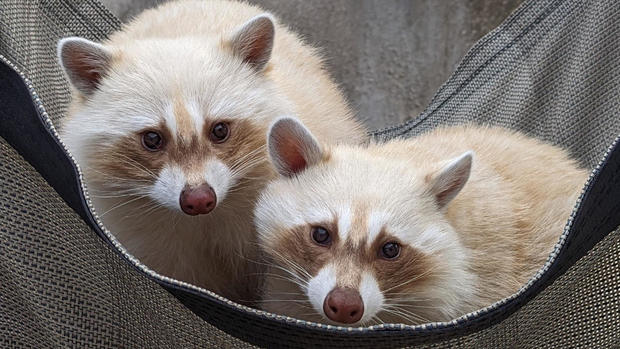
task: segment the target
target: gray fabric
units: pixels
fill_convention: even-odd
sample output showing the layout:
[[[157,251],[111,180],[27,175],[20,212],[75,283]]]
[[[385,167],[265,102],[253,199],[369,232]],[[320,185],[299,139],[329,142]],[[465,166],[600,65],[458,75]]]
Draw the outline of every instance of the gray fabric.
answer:
[[[197,317],[167,292],[141,275],[90,230],[44,181],[13,149],[0,138],[0,347],[241,347],[247,345]],[[483,38],[467,55],[453,76],[442,88],[422,116],[409,124],[375,133],[378,139],[416,135],[438,125],[476,121],[511,127],[566,147],[585,165],[593,167],[620,131],[620,7],[615,0],[529,0],[498,29]],[[606,347],[619,344],[620,304],[620,232],[614,232],[537,297],[499,324],[463,337],[435,343],[434,347],[561,347],[565,346]],[[54,50],[56,39],[71,34],[99,40],[118,25],[118,21],[94,1],[62,0],[0,0],[0,54],[6,57],[30,78],[54,122],[62,119],[68,100],[67,86],[56,64]]]
[[[0,138],[0,244],[0,348],[26,347],[43,348],[74,347],[79,348],[148,348],[155,347],[185,348],[191,346],[221,348],[226,347],[248,347],[249,345],[227,335],[196,316],[184,307],[170,294],[156,284],[140,275],[86,226],[84,222],[65,204],[31,166]]]
[[[398,136],[412,136],[441,124],[452,124],[473,121],[514,128],[547,141],[567,147],[584,165],[592,167],[597,164],[605,150],[620,133],[620,7],[615,0],[577,1],[540,0],[526,2],[500,27],[480,40],[464,58],[454,74],[442,87],[422,115],[408,124],[379,132],[378,137],[383,139]]]
[[[59,39],[68,36],[78,36],[97,41],[103,39],[112,31],[120,27],[120,22],[106,9],[96,1],[84,1],[76,0],[64,1],[42,0],[0,0],[0,54],[7,58],[29,77],[36,88],[38,95],[43,101],[46,109],[55,124],[64,116],[70,99],[69,87],[59,67],[56,56],[56,44]]]

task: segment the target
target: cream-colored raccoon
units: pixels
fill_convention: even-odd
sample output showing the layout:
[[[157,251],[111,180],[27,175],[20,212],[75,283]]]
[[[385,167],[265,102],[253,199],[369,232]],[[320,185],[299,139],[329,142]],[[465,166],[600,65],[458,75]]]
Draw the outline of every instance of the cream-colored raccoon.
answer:
[[[517,291],[544,263],[558,239],[588,175],[560,149],[505,129],[468,126],[441,128],[413,139],[363,146],[324,146],[297,119],[283,118],[274,123],[267,138],[270,156],[282,177],[267,185],[256,205],[255,218],[261,246],[271,267],[267,274],[262,306],[265,310],[306,320],[346,325],[362,325],[381,322],[414,324],[449,320],[491,304]]]
[[[256,235],[252,220],[252,209],[259,191],[267,180],[277,175],[268,162],[265,147],[267,128],[274,119],[283,115],[297,115],[324,142],[358,143],[366,137],[362,128],[351,116],[351,112],[338,88],[329,78],[316,52],[260,8],[242,3],[222,1],[177,1],[144,12],[101,44],[74,37],[61,40],[58,46],[59,59],[74,90],[69,114],[61,129],[61,136],[81,167],[95,207],[103,222],[128,250],[143,263],[161,274],[209,289],[236,301],[249,302],[256,297]]]

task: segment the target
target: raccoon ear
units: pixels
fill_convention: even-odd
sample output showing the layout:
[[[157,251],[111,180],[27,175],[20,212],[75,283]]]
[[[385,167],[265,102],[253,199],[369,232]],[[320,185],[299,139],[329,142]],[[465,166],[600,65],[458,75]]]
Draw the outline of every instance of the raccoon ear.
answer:
[[[299,121],[293,118],[287,117],[277,120],[273,123],[268,132],[267,144],[270,157],[277,171],[283,176],[290,177],[321,161],[323,154],[320,144],[305,126]]]
[[[469,178],[474,153],[471,151],[467,151],[444,166],[436,173],[427,177],[430,185],[432,195],[434,195],[437,203],[441,209],[450,202],[461,190]]]
[[[232,37],[231,42],[233,53],[251,66],[257,71],[262,71],[266,65],[270,58],[274,40],[275,30],[273,18],[270,14],[265,13],[251,19],[239,28]]]
[[[79,37],[69,37],[59,40],[57,47],[57,53],[60,64],[68,77],[71,84],[82,94],[88,96],[96,89],[103,76],[108,70],[111,57],[109,50],[102,45]]]

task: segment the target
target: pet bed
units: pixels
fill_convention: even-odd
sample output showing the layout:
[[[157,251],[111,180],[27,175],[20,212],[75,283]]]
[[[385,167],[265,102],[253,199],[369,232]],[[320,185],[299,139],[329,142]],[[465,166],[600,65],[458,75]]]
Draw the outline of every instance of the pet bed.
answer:
[[[565,148],[592,172],[547,263],[517,293],[497,303],[449,322],[413,326],[391,324],[362,328],[343,328],[310,323],[243,307],[204,290],[155,274],[128,254],[107,232],[90,206],[78,169],[54,130],[65,113],[69,100],[68,86],[56,62],[55,46],[58,39],[72,34],[99,41],[119,26],[119,21],[95,0],[0,0],[0,347],[123,347],[316,347],[363,348],[432,346],[437,347],[608,347],[620,344],[620,195],[620,9],[616,0],[526,0],[500,27],[486,35],[471,49],[422,114],[406,124],[373,132],[377,139],[414,136],[439,125],[477,121],[513,128]]]

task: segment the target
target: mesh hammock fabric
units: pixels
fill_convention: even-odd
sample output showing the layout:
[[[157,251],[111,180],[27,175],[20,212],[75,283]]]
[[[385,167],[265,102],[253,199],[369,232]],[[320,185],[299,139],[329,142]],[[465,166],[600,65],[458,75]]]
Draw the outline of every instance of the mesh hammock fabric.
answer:
[[[413,136],[437,126],[475,121],[513,128],[565,148],[584,165],[593,170],[555,248],[545,265],[519,292],[499,302],[448,323],[435,323],[418,326],[382,325],[365,328],[343,328],[310,323],[243,307],[202,289],[155,274],[128,254],[95,217],[82,184],[80,172],[57,136],[54,125],[64,116],[69,99],[68,86],[56,62],[55,46],[58,39],[72,34],[99,41],[121,24],[95,0],[0,0],[0,347],[123,347],[329,347],[350,348],[411,347],[608,347],[620,345],[620,207],[620,5],[616,0],[527,0],[500,27],[483,37],[469,52],[420,117],[406,124],[373,132],[377,140]]]

